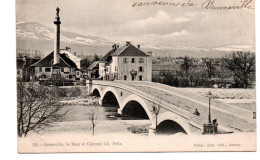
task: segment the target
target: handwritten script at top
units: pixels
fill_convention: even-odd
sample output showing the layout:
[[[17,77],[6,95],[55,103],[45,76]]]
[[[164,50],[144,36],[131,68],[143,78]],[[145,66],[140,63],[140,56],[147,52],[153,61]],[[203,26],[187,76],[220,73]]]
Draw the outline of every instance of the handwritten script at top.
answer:
[[[248,9],[254,9],[253,0],[249,0],[233,1],[231,0],[229,4],[227,5],[220,4],[218,0],[201,0],[201,4],[193,2],[193,0],[170,0],[154,0],[156,1],[138,2],[134,2],[132,5],[132,7],[142,7],[157,6],[161,6],[180,7],[190,7],[201,6],[202,9],[215,10],[229,10]],[[232,3],[232,2],[237,2],[233,4]]]

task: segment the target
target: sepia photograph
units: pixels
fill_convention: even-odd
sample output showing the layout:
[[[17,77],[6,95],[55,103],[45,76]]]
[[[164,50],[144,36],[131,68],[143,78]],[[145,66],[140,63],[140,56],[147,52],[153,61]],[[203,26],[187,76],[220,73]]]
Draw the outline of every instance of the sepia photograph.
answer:
[[[255,0],[249,0],[94,0],[16,0],[16,59],[17,129],[18,153],[25,153],[126,152],[184,152],[227,151],[248,151],[253,152],[257,150],[256,123],[256,54],[255,31]]]

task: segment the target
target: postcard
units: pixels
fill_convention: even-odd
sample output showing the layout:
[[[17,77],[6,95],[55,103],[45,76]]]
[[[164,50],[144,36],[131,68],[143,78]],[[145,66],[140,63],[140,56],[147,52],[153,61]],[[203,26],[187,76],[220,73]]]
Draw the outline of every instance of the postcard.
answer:
[[[16,30],[17,100],[17,127],[18,153],[102,152],[175,152],[236,151],[256,151],[256,108],[255,15],[255,0],[94,0],[16,0]]]

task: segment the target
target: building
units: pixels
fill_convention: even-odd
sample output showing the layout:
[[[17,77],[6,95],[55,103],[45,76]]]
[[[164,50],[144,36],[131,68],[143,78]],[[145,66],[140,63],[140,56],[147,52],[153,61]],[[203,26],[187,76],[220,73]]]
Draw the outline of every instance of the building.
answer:
[[[30,70],[28,70],[28,67],[33,64],[39,61],[40,59],[23,56],[22,58],[22,56],[18,56],[16,60],[17,70],[17,80],[22,81],[29,81],[31,76],[32,76]]]
[[[61,81],[72,80],[80,80],[81,74],[80,68],[81,60],[80,58],[76,56],[76,54],[71,53],[70,47],[66,47],[66,49],[60,49],[60,23],[61,25],[59,14],[60,9],[58,8],[55,10],[57,11],[56,16],[54,23],[55,24],[54,35],[54,51],[49,54],[37,62],[30,66],[31,70],[33,69],[34,71],[34,78],[37,80],[57,80]]]
[[[136,47],[129,42],[126,42],[125,46],[120,47],[120,49],[118,45],[113,45],[111,50],[99,61],[99,78],[105,80],[117,80],[138,81],[151,81],[152,75],[152,52],[144,53],[140,48],[140,44]]]
[[[98,79],[99,77],[99,61],[94,61],[88,68],[88,77],[92,79]]]
[[[40,80],[46,80],[50,78],[55,78],[52,76],[58,75],[60,75],[60,79],[61,78],[72,80],[76,80],[76,76],[78,73],[76,72],[80,72],[75,62],[74,62],[69,58],[68,54],[64,53],[63,54],[59,54],[59,65],[56,65],[55,68],[53,66],[54,52],[51,53],[39,61],[30,66],[33,67],[34,67],[35,73],[35,79]],[[59,69],[57,73],[57,68],[59,68]],[[57,76],[55,77],[58,78]]]

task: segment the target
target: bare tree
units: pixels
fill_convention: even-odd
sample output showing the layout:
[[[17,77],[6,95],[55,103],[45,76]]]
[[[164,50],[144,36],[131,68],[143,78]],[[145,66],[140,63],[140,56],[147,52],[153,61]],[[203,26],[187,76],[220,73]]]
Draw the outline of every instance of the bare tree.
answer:
[[[59,100],[57,96],[53,96],[53,90],[44,88],[35,87],[31,82],[30,84],[22,82],[17,82],[17,128],[18,136],[20,137],[24,136],[26,137],[28,133],[28,132],[33,131],[40,132],[38,131],[43,131],[45,127],[47,127],[51,126],[55,122],[61,121],[63,117],[67,114],[68,110],[62,113],[60,111],[63,107],[64,105],[59,104]]]
[[[92,111],[88,114],[89,116],[89,120],[91,121],[92,127],[92,134],[94,137],[95,131],[95,127],[98,123],[98,120],[96,114],[94,110],[90,110]]]
[[[204,62],[206,65],[206,69],[208,76],[209,79],[211,79],[215,74],[216,69],[213,63],[213,60],[211,59],[205,59]]]
[[[192,59],[188,58],[190,57],[185,56],[183,60],[183,62],[180,67],[182,71],[183,70],[185,72],[186,72],[192,67],[193,63],[192,64]]]
[[[226,67],[233,72],[235,77],[234,77],[236,82],[239,88],[240,87],[247,88],[249,83],[249,80],[255,80],[255,53],[249,52],[243,52],[239,51],[231,54],[227,57],[222,59],[226,62]]]
[[[190,78],[190,69],[192,68],[193,64],[193,60],[190,58],[186,56],[185,56],[183,60],[183,62],[180,67],[180,68],[183,73],[184,79],[188,80],[189,82]]]

